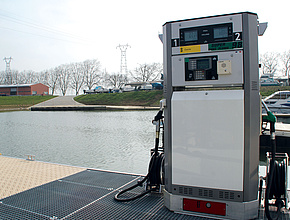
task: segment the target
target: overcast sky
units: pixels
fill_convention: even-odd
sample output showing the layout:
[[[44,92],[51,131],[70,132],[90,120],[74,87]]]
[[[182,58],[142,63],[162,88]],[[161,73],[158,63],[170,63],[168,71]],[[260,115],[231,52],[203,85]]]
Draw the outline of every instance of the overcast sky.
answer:
[[[267,52],[282,52],[290,50],[289,38],[290,34],[289,22],[290,18],[290,0],[271,1],[267,0],[212,0],[202,1],[192,0],[188,1],[178,0],[148,0],[144,1],[130,0],[106,0],[102,1],[96,0],[0,0],[0,60],[0,71],[5,70],[4,57],[12,57],[11,69],[20,70],[30,70],[39,71],[55,67],[62,64],[83,61],[87,59],[98,59],[101,63],[102,69],[106,69],[109,73],[120,71],[120,50],[116,48],[119,44],[128,44],[132,47],[127,49],[127,64],[129,70],[135,68],[138,64],[156,62],[162,62],[162,44],[157,35],[162,32],[162,25],[168,21],[247,11],[253,12],[258,14],[260,22],[268,22],[268,28],[264,36],[259,37],[259,54]]]

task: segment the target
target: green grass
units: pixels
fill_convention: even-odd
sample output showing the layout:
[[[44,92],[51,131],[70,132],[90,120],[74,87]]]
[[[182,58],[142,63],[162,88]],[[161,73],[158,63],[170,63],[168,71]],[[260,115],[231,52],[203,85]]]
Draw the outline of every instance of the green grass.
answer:
[[[75,97],[75,101],[88,105],[105,105],[126,106],[159,106],[159,102],[163,97],[163,91],[157,90],[155,91],[136,91],[132,92],[116,93],[91,94],[89,95],[82,95]]]
[[[57,96],[0,96],[0,109],[13,109],[22,108],[26,108],[39,103],[50,99],[55,97]]]
[[[288,90],[288,91],[290,90],[290,86],[264,86],[260,87],[260,93],[263,98],[264,98],[272,94],[277,91],[283,91]]]
[[[139,91],[119,93],[110,93],[82,95],[75,97],[75,101],[88,105],[104,105],[127,106],[159,106],[160,99],[163,99],[163,91],[158,90],[152,91]],[[284,87],[276,86],[267,86],[263,87],[260,87],[260,93],[263,98],[270,95],[275,92],[281,90],[290,90],[290,86],[282,86]]]
[[[163,91],[157,90],[151,91],[139,91],[119,93],[110,93],[86,95],[82,95],[75,97],[75,100],[81,103],[89,105],[104,105],[127,106],[159,106],[159,102],[163,97]],[[57,96],[0,96],[0,110],[11,109],[20,109],[27,108],[31,106],[50,99]],[[276,86],[266,86],[260,88],[260,93],[263,98],[270,95],[275,92],[281,90],[290,90],[290,86],[282,86],[284,87]]]

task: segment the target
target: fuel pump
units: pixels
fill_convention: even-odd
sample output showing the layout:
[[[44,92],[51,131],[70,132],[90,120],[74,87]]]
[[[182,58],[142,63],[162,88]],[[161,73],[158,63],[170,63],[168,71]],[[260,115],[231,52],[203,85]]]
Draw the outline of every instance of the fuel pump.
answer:
[[[256,14],[248,12],[238,13],[169,22],[163,24],[164,77],[164,93],[166,104],[164,111],[165,122],[164,120],[165,187],[164,194],[165,206],[172,211],[193,215],[207,216],[213,218],[252,219],[258,216],[258,180],[260,117],[260,107],[258,61],[258,35],[264,25],[259,25]]]

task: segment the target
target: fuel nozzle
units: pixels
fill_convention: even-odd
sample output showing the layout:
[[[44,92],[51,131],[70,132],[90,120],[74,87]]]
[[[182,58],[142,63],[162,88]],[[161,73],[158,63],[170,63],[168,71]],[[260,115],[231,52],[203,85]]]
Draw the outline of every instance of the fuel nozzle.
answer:
[[[262,102],[262,103],[267,113],[267,115],[262,117],[263,121],[268,122],[270,122],[275,123],[277,120],[276,116],[270,111],[268,107],[264,101],[263,99]]]
[[[156,121],[160,120],[164,118],[163,114],[163,110],[160,110],[155,117],[154,116],[153,122]]]

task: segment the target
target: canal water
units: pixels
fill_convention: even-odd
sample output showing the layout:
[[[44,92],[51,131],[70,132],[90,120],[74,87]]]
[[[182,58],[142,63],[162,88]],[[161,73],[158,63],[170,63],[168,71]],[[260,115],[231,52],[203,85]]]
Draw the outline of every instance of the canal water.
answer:
[[[0,122],[1,126],[0,135],[0,153],[4,156],[8,156],[20,158],[26,158],[25,155],[35,155],[36,160],[48,162],[92,168],[142,174],[146,174],[149,160],[150,160],[150,149],[154,147],[155,133],[155,127],[152,123],[152,120],[158,111],[79,111],[55,112],[15,111],[17,112],[4,112],[0,113]]]
[[[36,160],[40,161],[100,169],[141,174],[146,174],[150,157],[150,149],[154,147],[155,135],[155,127],[152,123],[152,120],[158,111],[76,111],[58,112],[16,111],[14,112],[4,112],[0,113],[0,153],[4,156],[8,156],[20,158],[28,158],[24,155],[35,155]],[[265,165],[265,155],[260,155],[262,160],[260,165]]]

